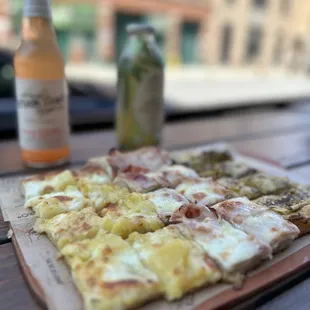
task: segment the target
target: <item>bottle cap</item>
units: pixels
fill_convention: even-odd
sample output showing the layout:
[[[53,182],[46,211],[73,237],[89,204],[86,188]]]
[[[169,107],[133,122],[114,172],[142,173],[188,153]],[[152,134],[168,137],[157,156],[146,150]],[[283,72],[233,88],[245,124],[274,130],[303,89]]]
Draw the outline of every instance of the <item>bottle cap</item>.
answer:
[[[135,34],[137,35],[146,33],[155,34],[155,32],[156,32],[154,27],[148,24],[130,24],[126,26],[126,30],[129,35],[133,34],[134,36]]]
[[[23,16],[34,17],[46,17],[50,18],[51,17],[50,0],[24,0],[24,3]]]

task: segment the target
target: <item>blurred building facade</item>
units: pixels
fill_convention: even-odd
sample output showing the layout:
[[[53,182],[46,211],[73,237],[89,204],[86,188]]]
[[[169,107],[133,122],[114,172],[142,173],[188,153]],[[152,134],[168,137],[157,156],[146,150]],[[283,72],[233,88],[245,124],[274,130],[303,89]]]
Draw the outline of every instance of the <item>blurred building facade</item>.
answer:
[[[207,38],[208,46],[206,59],[207,63],[214,65],[222,65],[236,67],[248,67],[246,66],[261,68],[287,68],[294,71],[300,71],[307,70],[310,53],[309,43],[310,35],[310,1],[305,0],[210,0],[211,13],[209,19],[209,25]]]
[[[142,22],[151,22],[158,31],[158,41],[166,57],[168,63],[174,64],[187,63],[195,63],[204,60],[207,31],[206,24],[209,12],[208,1],[202,0],[53,0],[53,18],[60,46],[67,60],[75,62],[95,61],[112,62],[116,61],[122,51],[127,35],[124,27],[129,23]],[[7,35],[12,37],[19,34],[22,14],[22,0],[0,0],[0,12],[7,23],[9,21],[10,32],[6,31]]]
[[[158,31],[158,41],[169,64],[188,64],[203,63],[209,65],[233,67],[280,68],[288,68],[293,71],[305,71],[308,67],[310,52],[310,1],[305,0],[126,0],[52,0],[54,21],[60,46],[67,61],[78,63],[90,61],[111,62],[117,61],[127,37],[125,29],[126,24],[133,22],[151,22]],[[19,40],[20,26],[22,14],[22,0],[0,0],[0,46],[7,46],[13,48]]]

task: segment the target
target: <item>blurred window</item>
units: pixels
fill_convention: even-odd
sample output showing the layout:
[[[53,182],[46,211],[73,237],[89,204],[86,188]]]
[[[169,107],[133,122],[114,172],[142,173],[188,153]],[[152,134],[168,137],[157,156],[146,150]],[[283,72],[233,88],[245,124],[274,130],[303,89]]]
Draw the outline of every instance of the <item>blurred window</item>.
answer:
[[[231,5],[235,3],[237,1],[235,0],[226,0],[226,3],[229,5]]]
[[[267,1],[265,0],[252,0],[253,2],[253,6],[257,9],[265,9],[267,4]]]
[[[230,59],[230,54],[232,46],[233,34],[233,29],[231,25],[224,25],[222,29],[222,41],[221,58],[221,62],[224,63],[228,63]]]
[[[282,34],[280,32],[277,37],[274,44],[275,44],[274,47],[273,62],[276,66],[277,65],[281,64],[283,58],[284,46],[284,39]]]
[[[281,13],[286,15],[287,14],[290,12],[291,4],[291,0],[281,0],[280,7]]]
[[[257,26],[251,26],[249,31],[249,35],[247,45],[246,55],[247,61],[251,62],[252,61],[258,56],[261,48],[261,46],[263,34],[262,28],[261,28]]]

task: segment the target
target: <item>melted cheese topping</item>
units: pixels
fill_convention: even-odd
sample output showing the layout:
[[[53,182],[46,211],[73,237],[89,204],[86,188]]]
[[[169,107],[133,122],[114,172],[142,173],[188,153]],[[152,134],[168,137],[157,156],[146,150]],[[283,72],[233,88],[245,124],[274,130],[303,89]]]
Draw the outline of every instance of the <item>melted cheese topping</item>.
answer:
[[[114,177],[120,172],[124,171],[130,167],[134,167],[143,168],[149,171],[155,171],[161,168],[162,166],[171,164],[171,160],[168,152],[159,149],[155,147],[144,147],[146,148],[141,148],[135,151],[123,153],[115,151],[108,156],[93,158],[89,160],[89,164],[99,165],[106,170],[110,177]]]
[[[184,205],[189,204],[189,201],[183,196],[176,191],[172,189],[168,189],[164,188],[166,189],[161,189],[144,195],[145,198],[153,203],[156,209],[157,214],[159,215],[161,219],[166,219],[170,217],[173,213],[174,212]]]
[[[84,299],[86,309],[101,309],[103,310],[124,309],[136,307],[148,300],[152,299],[160,294],[158,279],[155,274],[143,266],[137,254],[127,243],[117,236],[109,234],[106,235],[98,234],[94,239],[77,242],[70,244],[63,248],[61,252],[71,267],[75,281]]]
[[[263,259],[270,257],[270,248],[264,244],[261,243],[252,236],[248,235],[242,231],[235,228],[227,222],[223,220],[215,220],[208,218],[201,222],[192,220],[184,221],[185,224],[177,224],[177,226],[183,234],[189,238],[192,238],[210,257],[216,261],[223,271],[227,273],[239,272],[243,272],[254,266]]]
[[[93,206],[90,200],[84,197],[82,193],[76,188],[72,186],[68,186],[64,192],[56,192],[33,198],[29,199],[25,206],[27,208],[32,208],[35,212],[36,217],[46,219],[51,218],[59,214],[68,212],[81,210],[81,209]]]
[[[57,191],[64,191],[67,186],[71,185],[75,185],[76,181],[71,171],[70,170],[66,170],[62,172],[57,174],[49,174],[41,176],[37,176],[24,181],[22,184],[26,202],[30,199],[37,196]]]
[[[147,200],[140,194],[136,193],[132,193],[127,197],[121,200],[116,204],[112,204],[103,209],[100,214],[103,218],[103,226],[106,230],[110,232],[118,235],[124,238],[128,238],[129,234],[135,231],[142,233],[144,233],[157,230],[164,227],[164,223],[158,217],[153,203]]]
[[[129,191],[132,192],[144,193],[149,192],[155,190],[159,188],[163,185],[164,180],[160,180],[160,179],[157,172],[143,173],[136,173],[132,172],[134,173],[122,173],[117,176],[114,181],[114,183],[122,187],[128,188]]]
[[[78,183],[78,187],[85,197],[89,198],[93,204],[97,212],[104,208],[110,204],[118,203],[118,201],[124,198],[129,195],[129,191],[125,188],[121,188],[114,184],[102,184],[104,185],[96,184],[92,184],[81,181]]]
[[[69,213],[63,214],[58,215],[50,219],[39,219],[37,220],[34,228],[36,232],[41,233],[46,233],[53,243],[60,249],[65,245],[74,241],[79,240],[87,239],[95,237],[98,231],[103,231],[103,223],[101,218],[96,214],[92,208],[87,208],[80,211],[73,211]]]
[[[175,165],[171,166],[165,166],[160,169],[159,172],[160,177],[164,179],[166,183],[168,183],[169,187],[173,187],[174,188],[184,180],[184,179],[189,178],[196,178],[200,176],[194,171],[194,170],[184,166],[180,165]]]
[[[185,181],[178,186],[177,186],[176,190],[183,195],[189,200],[194,203],[205,206],[211,206],[214,204],[227,199],[235,196],[234,193],[224,187],[221,186],[214,181],[210,178],[197,178],[195,179],[189,179]]]
[[[169,226],[156,232],[143,235],[137,233],[133,233],[128,240],[136,250],[145,265],[156,274],[160,282],[162,289],[165,293],[167,300],[173,300],[182,297],[185,293],[203,285],[207,283],[212,284],[216,282],[220,279],[221,275],[215,264],[194,245],[189,241],[184,239],[176,227]]]
[[[234,199],[231,199],[213,206],[219,216],[229,222],[235,227],[255,236],[259,241],[266,243],[272,247],[273,251],[277,251],[279,249],[283,249],[284,246],[287,246],[298,236],[299,232],[298,228],[285,220],[279,215],[271,211],[264,207],[259,206],[251,202],[246,198],[238,198]]]

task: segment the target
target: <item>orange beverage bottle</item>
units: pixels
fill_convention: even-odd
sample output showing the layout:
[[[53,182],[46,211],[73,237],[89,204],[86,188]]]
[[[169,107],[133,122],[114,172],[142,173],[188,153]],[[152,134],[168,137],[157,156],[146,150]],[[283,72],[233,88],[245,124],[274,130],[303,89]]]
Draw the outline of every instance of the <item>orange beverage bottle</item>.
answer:
[[[68,89],[65,77],[65,67],[63,57],[57,43],[55,31],[53,26],[51,13],[50,0],[24,0],[24,6],[22,26],[22,38],[21,43],[16,52],[14,59],[15,81],[17,103],[18,125],[19,141],[23,160],[27,166],[38,168],[45,168],[59,165],[67,162],[70,152],[69,143]]]

